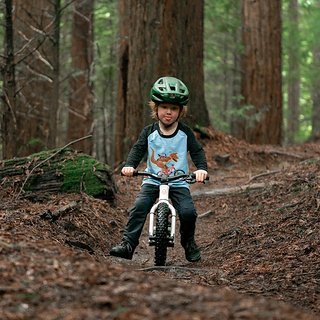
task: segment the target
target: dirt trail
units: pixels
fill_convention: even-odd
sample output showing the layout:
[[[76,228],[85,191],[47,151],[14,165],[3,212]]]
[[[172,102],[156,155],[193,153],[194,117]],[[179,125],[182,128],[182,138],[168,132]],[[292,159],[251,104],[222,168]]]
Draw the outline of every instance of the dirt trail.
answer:
[[[120,240],[122,228],[126,221],[126,211],[139,189],[139,183],[132,179],[117,177],[119,192],[116,206],[112,207],[104,202],[81,195],[53,195],[41,203],[32,203],[26,200],[14,200],[15,190],[0,190],[0,276],[0,319],[189,319],[271,319],[320,319],[320,293],[320,219],[318,214],[320,203],[320,146],[313,144],[282,148],[251,146],[215,132],[212,139],[203,141],[207,154],[211,179],[207,185],[193,185],[192,189],[194,193],[223,189],[224,193],[194,197],[198,212],[197,241],[202,251],[202,261],[193,264],[186,261],[178,238],[175,248],[169,250],[167,267],[153,268],[153,249],[148,247],[145,231],[132,261],[117,259],[108,255],[109,248]],[[78,200],[81,206],[51,222],[46,214]],[[234,190],[236,186],[249,185],[259,183],[259,189]]]

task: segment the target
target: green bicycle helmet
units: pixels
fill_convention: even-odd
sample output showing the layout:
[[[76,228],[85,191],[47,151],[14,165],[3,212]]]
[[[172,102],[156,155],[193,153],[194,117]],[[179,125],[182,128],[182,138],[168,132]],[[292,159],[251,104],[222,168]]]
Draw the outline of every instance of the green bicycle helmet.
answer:
[[[150,94],[151,100],[156,103],[168,103],[175,104],[183,106],[187,104],[189,100],[189,92],[187,86],[180,80],[174,77],[161,77],[154,83],[151,89]]]

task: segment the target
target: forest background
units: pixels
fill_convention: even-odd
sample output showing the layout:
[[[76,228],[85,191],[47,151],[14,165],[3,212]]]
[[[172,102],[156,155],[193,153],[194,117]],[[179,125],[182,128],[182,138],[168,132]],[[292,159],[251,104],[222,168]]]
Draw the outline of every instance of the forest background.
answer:
[[[320,126],[320,27],[320,0],[259,0],[254,2],[247,0],[196,1],[188,0],[170,1],[116,0],[38,0],[0,0],[1,39],[3,44],[1,51],[1,88],[0,159],[23,156],[46,149],[55,148],[85,137],[73,146],[115,167],[122,162],[143,126],[151,121],[147,106],[150,87],[158,77],[170,74],[181,78],[190,88],[191,99],[187,121],[197,131],[209,126],[251,143],[290,144],[319,138]]]

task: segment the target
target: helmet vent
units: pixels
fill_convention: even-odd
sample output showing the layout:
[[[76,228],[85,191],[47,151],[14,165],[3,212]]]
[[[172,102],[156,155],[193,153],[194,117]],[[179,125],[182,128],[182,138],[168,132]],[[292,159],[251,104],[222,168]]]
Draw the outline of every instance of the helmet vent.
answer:
[[[188,89],[184,83],[180,80],[176,78],[172,77],[162,77],[155,82],[150,92],[151,100],[158,103],[170,103],[179,105],[183,106],[187,104],[189,100],[189,93]]]

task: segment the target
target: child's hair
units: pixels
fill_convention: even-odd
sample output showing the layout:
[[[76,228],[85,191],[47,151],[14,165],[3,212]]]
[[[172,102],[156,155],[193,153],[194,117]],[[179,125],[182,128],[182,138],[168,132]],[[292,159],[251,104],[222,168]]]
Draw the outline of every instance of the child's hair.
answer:
[[[152,119],[154,119],[159,120],[157,115],[157,111],[158,107],[160,104],[158,104],[152,101],[149,101],[148,104],[151,110],[151,115]],[[180,106],[181,110],[179,118],[186,116],[187,112],[187,107],[185,106]]]

